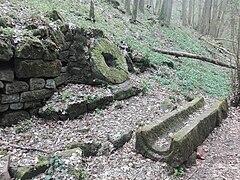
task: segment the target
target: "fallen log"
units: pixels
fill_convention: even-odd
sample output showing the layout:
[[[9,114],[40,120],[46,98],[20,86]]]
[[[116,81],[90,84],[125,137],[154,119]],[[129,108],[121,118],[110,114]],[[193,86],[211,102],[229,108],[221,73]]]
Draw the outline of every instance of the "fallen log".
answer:
[[[206,62],[217,65],[223,67],[234,69],[238,69],[235,66],[226,64],[222,62],[217,61],[215,60],[201,55],[195,54],[184,52],[176,51],[172,51],[160,49],[154,48],[150,48],[152,51],[157,52],[159,53],[168,55],[178,57],[184,57],[194,59],[196,59]]]

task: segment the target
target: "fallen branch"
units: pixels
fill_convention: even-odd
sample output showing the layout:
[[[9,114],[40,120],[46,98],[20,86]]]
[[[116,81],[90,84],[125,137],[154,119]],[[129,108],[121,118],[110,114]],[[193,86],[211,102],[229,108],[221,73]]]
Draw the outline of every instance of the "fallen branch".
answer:
[[[208,41],[206,38],[201,38],[201,40],[202,40],[209,44],[220,51],[220,52],[225,53],[232,56],[235,56],[234,53],[233,53],[229,50],[223,47]]]
[[[163,49],[152,48],[150,49],[154,51],[154,52],[158,52],[159,53],[173,56],[178,57],[184,57],[194,59],[196,59],[206,62],[217,65],[223,67],[234,69],[236,69],[236,67],[232,65],[224,64],[226,63],[220,62],[215,60],[201,55],[184,52],[176,51],[163,50]]]
[[[36,151],[48,154],[52,154],[58,151],[62,151],[66,149],[65,148],[61,148],[55,149],[56,150],[50,152],[49,150],[49,152],[42,149],[35,148],[31,147],[25,147],[11,144],[10,145],[6,145],[4,146],[6,147],[2,148],[7,150],[11,148],[19,149],[29,151]]]

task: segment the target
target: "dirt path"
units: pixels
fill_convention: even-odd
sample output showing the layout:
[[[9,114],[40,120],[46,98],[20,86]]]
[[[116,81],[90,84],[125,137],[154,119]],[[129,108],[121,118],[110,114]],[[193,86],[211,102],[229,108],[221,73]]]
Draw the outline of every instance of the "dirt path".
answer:
[[[231,108],[229,113],[229,117],[225,120],[220,127],[215,129],[213,133],[206,139],[202,146],[205,151],[206,151],[205,156],[205,160],[197,160],[197,166],[192,167],[186,175],[185,180],[191,176],[190,180],[240,180],[240,108]]]

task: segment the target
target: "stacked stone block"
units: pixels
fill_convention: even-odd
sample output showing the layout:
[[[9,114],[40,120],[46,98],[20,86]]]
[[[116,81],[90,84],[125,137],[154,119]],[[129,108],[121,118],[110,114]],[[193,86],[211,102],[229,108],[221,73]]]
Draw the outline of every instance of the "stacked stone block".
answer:
[[[56,45],[50,48],[48,45],[50,43],[35,37],[26,37],[16,43],[14,43],[6,38],[0,38],[0,126],[5,126],[10,125],[22,119],[28,119],[32,115],[38,112],[38,108],[43,105],[44,100],[52,96],[57,87],[67,82],[67,75],[66,70],[62,68],[62,64],[58,57],[59,51]]]

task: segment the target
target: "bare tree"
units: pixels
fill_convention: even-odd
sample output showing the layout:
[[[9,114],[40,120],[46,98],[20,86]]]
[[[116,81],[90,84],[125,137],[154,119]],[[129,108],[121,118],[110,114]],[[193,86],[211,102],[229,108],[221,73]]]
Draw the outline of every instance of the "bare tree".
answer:
[[[125,2],[124,6],[128,14],[131,14],[131,0],[125,0]]]
[[[187,2],[189,1],[185,0],[182,0],[182,22],[183,26],[187,26]]]
[[[191,27],[193,25],[192,20],[193,22],[193,0],[189,0],[189,8],[188,19],[188,23]]]
[[[132,17],[131,21],[134,22],[136,22],[138,9],[138,0],[134,0],[133,3],[133,10]]]
[[[202,14],[202,19],[201,28],[200,30],[201,34],[206,35],[208,35],[210,30],[211,17],[212,13],[212,1],[214,0],[205,0],[203,9]]]
[[[89,19],[93,21],[95,21],[95,17],[94,8],[94,1],[92,0],[90,2],[90,8]]]
[[[172,13],[173,0],[163,0],[163,2],[161,10],[159,17],[159,19],[162,25],[164,25],[169,26],[170,24],[171,17]]]
[[[140,0],[139,3],[139,9],[143,14],[144,12],[145,4],[144,0]]]

